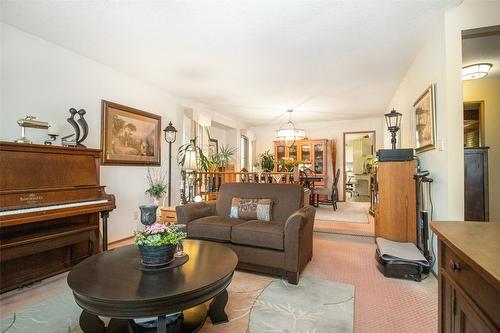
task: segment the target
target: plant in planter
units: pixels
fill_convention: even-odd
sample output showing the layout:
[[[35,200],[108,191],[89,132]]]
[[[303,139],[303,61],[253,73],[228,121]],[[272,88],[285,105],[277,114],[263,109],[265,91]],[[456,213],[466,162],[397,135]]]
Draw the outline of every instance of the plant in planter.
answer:
[[[150,197],[154,199],[156,205],[159,205],[159,201],[166,193],[167,188],[168,184],[166,180],[166,173],[161,169],[154,170],[148,167],[146,179],[149,187],[146,189],[145,193],[149,195]]]
[[[196,162],[198,169],[205,172],[210,170],[211,163],[207,157],[203,152],[202,148],[197,145],[197,138],[195,138],[190,140],[190,142],[183,145],[179,147],[178,151],[177,160],[178,165],[182,167],[184,166],[188,152],[194,151],[196,154]]]
[[[377,162],[377,158],[372,156],[373,155],[368,155],[365,160],[363,164],[364,172],[367,174],[371,174],[374,172],[374,168]]]
[[[263,153],[259,155],[259,156],[261,160],[260,165],[263,171],[270,172],[272,172],[274,168],[275,164],[274,156],[271,154],[269,150],[268,150]]]
[[[217,154],[215,154],[217,157],[217,166],[221,169],[223,169],[221,171],[226,167],[228,166],[237,149],[236,148],[231,146],[232,145],[221,145]]]
[[[145,227],[144,231],[140,230],[135,231],[135,243],[138,247],[142,258],[143,265],[152,267],[159,266],[164,266],[172,261],[178,244],[186,237],[186,233],[180,231],[174,226],[156,223]]]

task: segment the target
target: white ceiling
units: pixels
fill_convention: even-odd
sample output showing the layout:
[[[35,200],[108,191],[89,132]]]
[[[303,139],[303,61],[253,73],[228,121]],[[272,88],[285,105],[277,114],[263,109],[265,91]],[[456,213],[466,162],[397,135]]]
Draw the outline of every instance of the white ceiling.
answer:
[[[493,65],[487,77],[487,78],[496,77],[496,78],[500,77],[500,30],[497,34],[480,37],[463,39],[462,46],[462,58],[463,66],[466,66],[478,63],[489,63]]]
[[[392,95],[414,57],[420,45],[446,7],[456,5],[458,1],[205,1],[19,1],[2,0],[0,9],[2,21],[162,88],[177,96],[205,104],[210,109],[255,125],[278,123],[286,121],[285,109],[295,108],[294,121],[313,121],[351,119],[383,114]]]

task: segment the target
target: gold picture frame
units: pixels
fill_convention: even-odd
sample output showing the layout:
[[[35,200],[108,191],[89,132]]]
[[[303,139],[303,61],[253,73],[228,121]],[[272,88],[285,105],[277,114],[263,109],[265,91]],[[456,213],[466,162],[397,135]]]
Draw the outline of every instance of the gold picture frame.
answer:
[[[104,100],[102,100],[101,129],[101,143],[102,155],[101,164],[106,165],[127,165],[150,166],[161,165],[161,116],[143,111],[119,104]]]
[[[422,94],[413,105],[413,109],[415,129],[415,149],[417,153],[435,149],[436,135],[435,112],[435,99],[434,86],[432,83]]]

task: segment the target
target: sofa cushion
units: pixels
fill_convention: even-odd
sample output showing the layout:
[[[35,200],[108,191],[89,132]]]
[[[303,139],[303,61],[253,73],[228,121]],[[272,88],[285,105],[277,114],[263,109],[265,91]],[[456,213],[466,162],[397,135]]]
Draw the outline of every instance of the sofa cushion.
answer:
[[[228,217],[220,216],[208,216],[193,220],[187,224],[187,233],[189,238],[197,238],[206,239],[229,242],[231,237],[231,228],[246,221],[239,219],[233,219]]]
[[[304,205],[303,195],[304,191],[302,185],[290,184],[251,183],[226,183],[221,185],[216,204],[216,215],[223,216],[229,216],[230,214],[233,197],[246,198],[265,198],[273,200],[272,215],[272,219],[278,221],[284,221],[292,214]]]
[[[231,233],[231,242],[235,244],[246,245],[280,250],[284,250],[284,221],[271,221],[265,222],[257,220],[251,220],[240,224],[233,226]]]
[[[230,214],[230,218],[238,218],[248,220],[253,220],[270,221],[272,218],[272,199],[246,199],[235,197],[232,200],[232,204]]]

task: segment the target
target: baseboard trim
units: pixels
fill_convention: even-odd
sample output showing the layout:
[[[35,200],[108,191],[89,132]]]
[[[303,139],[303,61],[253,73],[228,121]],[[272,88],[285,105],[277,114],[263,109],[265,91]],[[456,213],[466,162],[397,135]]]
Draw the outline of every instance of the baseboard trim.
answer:
[[[110,242],[109,241],[108,246],[112,246],[118,243],[129,240],[134,238],[134,236],[128,236],[130,237],[126,237],[122,239],[116,240],[112,242]]]

